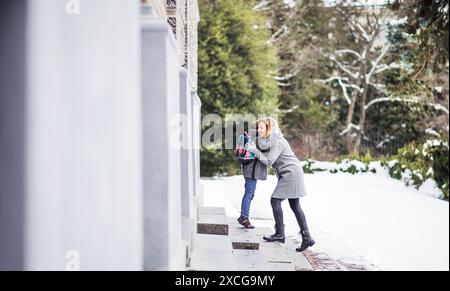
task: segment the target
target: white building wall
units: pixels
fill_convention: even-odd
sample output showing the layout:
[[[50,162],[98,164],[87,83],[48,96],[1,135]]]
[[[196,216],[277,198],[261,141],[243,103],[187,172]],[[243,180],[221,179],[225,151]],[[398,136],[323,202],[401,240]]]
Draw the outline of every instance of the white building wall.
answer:
[[[189,77],[180,71],[179,49],[167,21],[157,14],[151,22],[142,21],[140,13],[141,0],[81,0],[79,7],[67,7],[68,0],[12,0],[0,2],[0,201],[0,269],[15,270],[25,269],[30,270],[181,270],[185,269],[189,238],[182,237],[183,209],[188,209],[186,217],[194,217],[196,188],[199,178],[198,149],[191,146],[199,142],[199,104]],[[181,134],[189,134],[190,149],[183,152],[171,140],[181,139]],[[190,124],[181,129],[177,121],[181,112],[186,112]],[[184,183],[182,169],[188,172]]]
[[[67,266],[74,269],[89,270],[109,269],[136,270],[142,269],[143,240],[142,205],[142,165],[140,59],[139,0],[116,1],[90,0],[81,2],[79,14],[70,16],[66,13],[64,0],[20,0],[16,1],[2,1],[1,14],[6,15],[21,5],[25,13],[17,13],[8,25],[1,30],[1,39],[22,38],[26,40],[15,48],[2,45],[1,56],[27,57],[25,69],[18,72],[15,82],[9,82],[1,90],[12,93],[1,99],[1,106],[16,108],[23,115],[24,126],[15,128],[9,135],[23,135],[24,139],[17,139],[15,144],[21,151],[12,162],[19,165],[14,175],[22,177],[19,185],[12,187],[0,185],[1,200],[9,205],[19,204],[14,215],[23,221],[12,228],[22,228],[23,235],[15,245],[1,245],[2,252],[17,252],[22,259],[18,264],[13,261],[1,267],[6,269],[53,270],[64,270]],[[25,91],[21,93],[24,103],[14,101],[18,96],[12,94],[25,84]],[[1,163],[2,176],[6,177],[9,166]],[[1,237],[7,236],[10,230],[2,224]],[[15,224],[14,217],[7,217],[7,224]],[[25,25],[26,30],[18,30],[13,25]],[[15,116],[10,116],[8,123],[15,123]],[[15,198],[22,188],[23,198]],[[24,50],[24,56],[15,54]],[[2,72],[1,77],[7,76],[8,72]]]
[[[146,270],[176,270],[184,268],[186,263],[181,260],[186,257],[181,240],[181,211],[180,144],[175,141],[180,139],[175,135],[180,135],[177,119],[180,113],[180,99],[179,70],[180,66],[177,56],[176,42],[166,21],[158,19],[143,21],[142,28],[143,99],[144,149],[144,200],[145,230],[144,247],[145,251],[144,266]]]

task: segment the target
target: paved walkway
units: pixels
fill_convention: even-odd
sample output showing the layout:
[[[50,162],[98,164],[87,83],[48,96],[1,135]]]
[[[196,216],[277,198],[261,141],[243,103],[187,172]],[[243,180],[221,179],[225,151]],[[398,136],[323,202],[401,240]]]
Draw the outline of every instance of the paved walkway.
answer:
[[[295,251],[295,245],[296,243],[294,239],[287,239],[286,244],[278,243],[271,243],[265,242],[262,237],[273,232],[268,228],[258,227],[254,229],[247,229],[238,224],[235,218],[230,218],[226,216],[224,208],[212,207],[200,207],[197,225],[197,233],[193,235],[192,248],[189,270],[208,271],[312,271],[314,268],[303,253],[299,253]]]

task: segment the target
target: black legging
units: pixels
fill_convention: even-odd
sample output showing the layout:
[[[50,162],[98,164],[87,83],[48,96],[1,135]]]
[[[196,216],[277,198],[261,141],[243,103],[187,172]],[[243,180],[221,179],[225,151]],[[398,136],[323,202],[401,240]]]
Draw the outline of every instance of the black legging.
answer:
[[[291,208],[295,215],[300,228],[301,235],[309,235],[309,231],[304,213],[301,208],[299,198],[294,199],[288,199]],[[271,198],[271,204],[276,225],[277,230],[282,230],[284,225],[283,214],[283,209],[282,211],[281,203],[284,199],[275,198]]]

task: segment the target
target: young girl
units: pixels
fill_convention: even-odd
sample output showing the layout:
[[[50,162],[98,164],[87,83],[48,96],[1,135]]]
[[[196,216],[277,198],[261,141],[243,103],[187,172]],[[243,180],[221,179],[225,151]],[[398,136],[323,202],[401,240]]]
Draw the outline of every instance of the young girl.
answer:
[[[253,229],[254,227],[251,223],[249,219],[249,214],[251,203],[254,197],[257,181],[258,180],[267,180],[267,166],[256,158],[251,160],[240,160],[241,162],[242,170],[245,181],[245,188],[244,195],[242,200],[241,209],[241,215],[238,219],[239,224],[240,224],[246,228]],[[256,138],[256,147],[258,147],[258,141]],[[259,133],[255,130],[257,137]],[[252,127],[256,127],[256,123],[255,125]]]

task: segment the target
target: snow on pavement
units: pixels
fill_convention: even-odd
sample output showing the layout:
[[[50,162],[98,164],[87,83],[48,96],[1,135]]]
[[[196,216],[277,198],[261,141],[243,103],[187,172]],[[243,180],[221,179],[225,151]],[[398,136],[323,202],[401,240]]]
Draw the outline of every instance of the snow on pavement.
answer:
[[[417,190],[389,177],[387,173],[378,170],[378,174],[366,173],[357,174],[339,173],[333,174],[324,172],[304,175],[308,195],[300,200],[309,224],[311,232],[317,243],[310,251],[324,254],[345,264],[363,265],[370,270],[449,270],[449,203],[435,198],[437,190],[432,184]],[[240,176],[201,179],[204,189],[204,206],[217,206],[226,208],[228,216],[238,217],[244,188],[244,178]],[[257,187],[250,213],[253,225],[273,227],[273,217],[270,205],[270,196],[276,184],[276,176],[269,176],[267,181],[258,181]],[[284,215],[287,235],[296,235],[299,230],[295,218],[287,202],[283,202]]]

